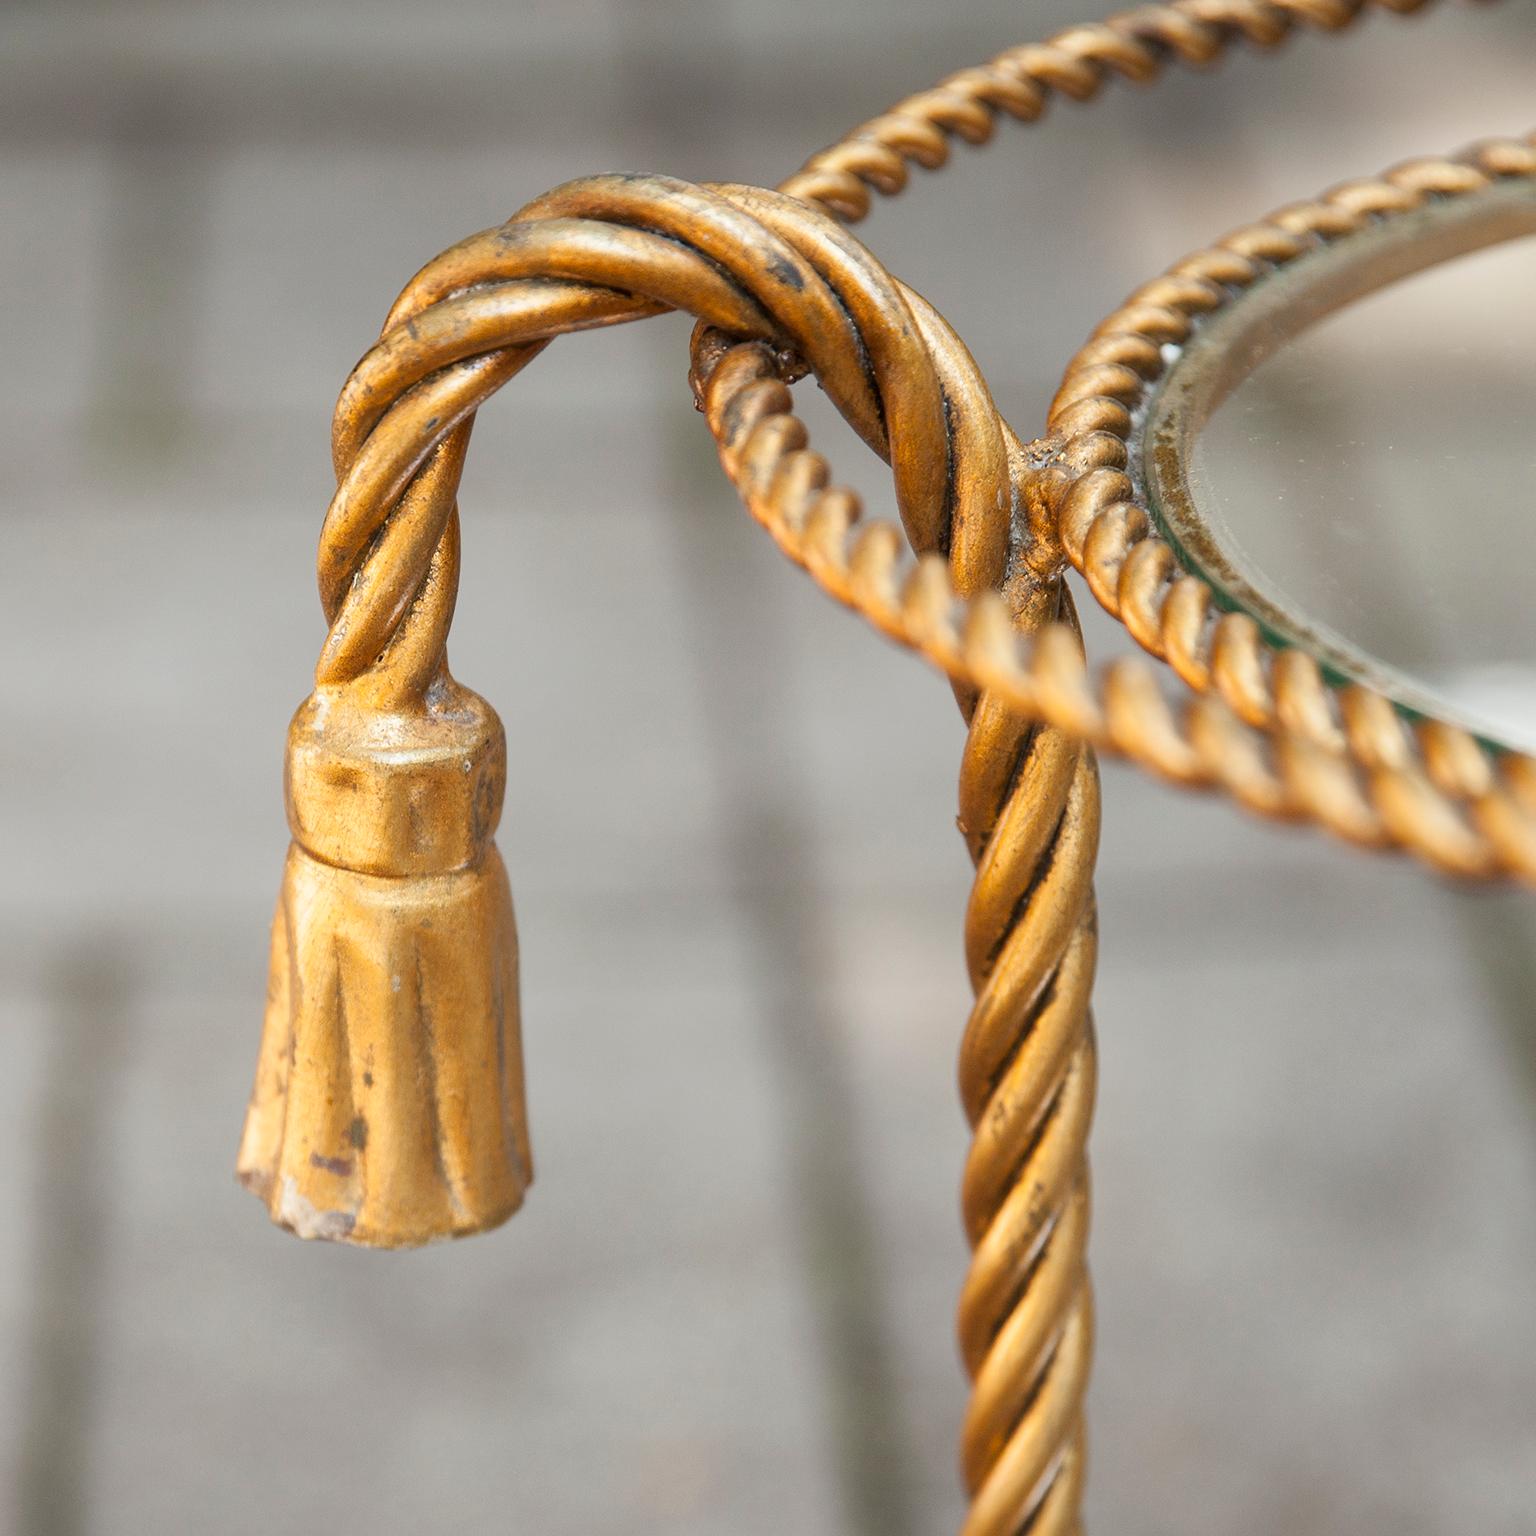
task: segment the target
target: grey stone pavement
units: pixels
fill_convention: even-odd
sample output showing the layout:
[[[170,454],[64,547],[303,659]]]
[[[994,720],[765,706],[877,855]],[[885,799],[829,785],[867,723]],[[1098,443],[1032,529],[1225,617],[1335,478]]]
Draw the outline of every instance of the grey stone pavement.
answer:
[[[466,566],[453,658],[506,719],[513,766],[502,841],[523,927],[525,1035],[539,1176],[526,1210],[494,1237],[394,1258],[298,1243],[272,1229],[229,1173],[256,1045],[268,918],[282,858],[281,743],[322,635],[309,564],[328,489],[326,426],[333,395],[403,280],[433,252],[563,178],[608,168],[767,181],[905,89],[1074,18],[1074,6],[867,0],[184,4],[13,0],[0,11],[0,642],[0,1531],[15,1536],[471,1531],[917,1535],[957,1524],[954,1438],[964,1396],[950,1322],[965,1255],[954,1204],[965,1139],[952,1070],[967,998],[958,936],[968,869],[951,821],[960,731],[943,684],[818,596],[736,509],[686,395],[682,320],[558,344],[483,415],[464,495]],[[1101,1306],[1089,1523],[1116,1535],[1529,1533],[1536,1518],[1536,922],[1527,898],[1469,893],[1167,791],[1106,768],[1095,1263]],[[1457,6],[1111,99],[1001,140],[870,220],[867,238],[970,339],[1012,421],[1032,431],[1069,351],[1131,285],[1226,226],[1343,176],[1529,123],[1536,17],[1514,2],[1498,11]],[[881,475],[822,414],[819,437],[878,499]]]

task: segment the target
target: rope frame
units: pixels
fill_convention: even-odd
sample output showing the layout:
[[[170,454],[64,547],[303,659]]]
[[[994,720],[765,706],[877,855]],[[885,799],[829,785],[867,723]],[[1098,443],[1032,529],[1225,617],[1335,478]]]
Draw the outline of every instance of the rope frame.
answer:
[[[726,473],[748,511],[824,590],[951,677],[968,730],[960,777],[960,828],[977,869],[965,923],[965,955],[976,998],[960,1049],[960,1095],[973,1131],[961,1202],[973,1258],[959,1305],[959,1349],[974,1386],[961,1437],[961,1473],[971,1501],[963,1536],[1037,1536],[1078,1530],[1086,1451],[1083,1406],[1092,1347],[1087,1144],[1097,1072],[1090,999],[1098,939],[1092,882],[1099,827],[1098,752],[1120,755],[1177,784],[1219,790],[1258,813],[1311,822],[1354,844],[1404,850],[1451,874],[1536,880],[1536,762],[1491,752],[1452,726],[1406,726],[1387,700],[1362,688],[1331,691],[1302,652],[1275,652],[1241,615],[1217,616],[1208,585],[1178,569],[1126,470],[1133,413],[1163,369],[1162,348],[1273,266],[1394,211],[1536,171],[1532,141],[1486,143],[1458,158],[1414,162],[1242,229],[1147,284],[1101,325],[1070,365],[1041,439],[1025,443],[1001,417],[969,352],[940,315],[892,276],[843,226],[907,184],[910,166],[942,166],[953,138],[984,143],[1003,114],[1031,123],[1054,94],[1087,101],[1115,78],[1147,83],[1170,62],[1207,66],[1238,41],[1272,50],[1302,25],[1337,32],[1370,8],[1407,14],[1430,0],[1173,0],[1013,50],[905,101],[813,158],[777,191],[640,176],[588,178],[559,188],[430,262],[407,286],[341,394],[332,429],[338,488],[322,529],[316,572],[329,629],[316,671],[317,693],[371,711],[411,716],[460,696],[445,659],[461,560],[457,489],[476,409],[559,335],[682,308],[695,316],[690,378]],[[866,517],[794,415],[791,384],[812,372],[859,437],[890,463],[901,522]],[[1089,670],[1065,576],[1069,565],[1150,654],[1169,663],[1187,692],[1175,701],[1140,657]],[[274,1059],[286,1048],[269,1012]]]
[[[1103,607],[1197,694],[1220,698],[1241,721],[1284,742],[1299,741],[1350,760],[1354,794],[1341,778],[1339,796],[1293,802],[1296,809],[1350,840],[1401,846],[1448,873],[1487,877],[1503,873],[1536,883],[1536,763],[1524,753],[1485,747],[1470,731],[1433,717],[1409,720],[1379,691],[1362,683],[1330,682],[1306,649],[1273,645],[1248,613],[1222,611],[1208,582],[1180,568],[1175,554],[1154,524],[1145,482],[1129,469],[1138,413],[1176,365],[1172,358],[1203,320],[1240,300],[1265,275],[1311,251],[1412,213],[1434,200],[1462,200],[1508,181],[1536,181],[1536,139],[1489,140],[1450,158],[1411,160],[1374,178],[1344,183],[1311,202],[1292,204],[1181,260],[1106,318],[1072,360],[1050,409],[1046,439],[1067,466],[1093,466],[1055,478],[1051,490],[1064,549]],[[1289,809],[1282,745],[1276,755],[1275,807]]]

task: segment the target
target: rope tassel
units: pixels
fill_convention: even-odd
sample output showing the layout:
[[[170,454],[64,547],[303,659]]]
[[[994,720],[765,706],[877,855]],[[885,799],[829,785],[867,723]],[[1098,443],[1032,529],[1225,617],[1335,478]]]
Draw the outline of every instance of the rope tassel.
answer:
[[[521,1062],[515,925],[508,882],[493,840],[506,776],[501,723],[483,699],[445,679],[416,707],[400,711],[372,707],[352,687],[321,688],[299,708],[289,732],[285,798],[293,836],[274,923],[266,1023],[238,1163],[238,1177],[267,1204],[273,1220],[299,1235],[382,1248],[406,1247],[490,1229],[519,1208],[532,1175]]]

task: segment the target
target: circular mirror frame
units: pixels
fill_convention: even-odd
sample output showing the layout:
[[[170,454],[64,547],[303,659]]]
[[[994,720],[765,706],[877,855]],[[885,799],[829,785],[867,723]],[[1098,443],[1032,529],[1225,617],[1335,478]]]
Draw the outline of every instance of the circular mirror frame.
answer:
[[[1216,511],[1204,508],[1189,471],[1196,439],[1234,390],[1296,337],[1343,307],[1417,273],[1473,251],[1536,233],[1536,178],[1510,178],[1459,197],[1434,199],[1402,215],[1378,220],[1346,238],[1321,245],[1268,274],[1197,326],[1150,393],[1130,447],[1132,476],[1159,528],[1185,567],[1210,583],[1220,605],[1250,613],[1273,644],[1300,647],[1313,655],[1333,683],[1362,683],[1386,695],[1412,716],[1450,718],[1487,739],[1497,732],[1461,714],[1423,683],[1305,613],[1253,571],[1241,552],[1241,541]]]
[[[1219,695],[1250,725],[1285,730],[1345,750],[1361,768],[1420,766],[1436,791],[1459,805],[1486,793],[1494,776],[1522,802],[1536,796],[1536,758],[1479,738],[1439,710],[1428,694],[1256,589],[1220,547],[1197,510],[1187,479],[1188,444],[1230,391],[1291,337],[1349,302],[1454,256],[1536,230],[1536,138],[1487,141],[1451,158],[1412,160],[1375,178],[1342,184],[1312,202],[1292,204],[1184,259],[1137,291],[1099,326],[1067,368],[1041,446],[1067,472],[1057,511],[1063,547],[1098,599],[1148,652],[1168,662],[1192,690]]]

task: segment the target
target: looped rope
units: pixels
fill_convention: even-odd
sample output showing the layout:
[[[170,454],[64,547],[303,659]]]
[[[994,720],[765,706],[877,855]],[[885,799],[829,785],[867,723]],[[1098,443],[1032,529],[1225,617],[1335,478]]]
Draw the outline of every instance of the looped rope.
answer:
[[[1063,559],[1021,499],[1030,456],[998,415],[975,364],[948,325],[831,218],[779,193],[737,186],[697,187],[660,177],[597,177],[560,188],[431,262],[408,286],[342,392],[333,432],[339,485],[322,532],[318,577],[330,628],[317,673],[321,685],[357,687],[378,704],[406,704],[440,679],[458,572],[457,486],[474,409],[560,332],[608,325],[675,306],[695,314],[694,381],[728,469],[759,516],[832,589],[900,633],[880,603],[904,549],[921,557],[905,615],[919,620],[929,592],[947,602],[995,600],[1010,631],[1049,632],[1076,650],[1075,619],[1058,575]],[[1095,944],[1091,878],[1099,824],[1093,754],[1060,728],[1034,725],[953,667],[970,730],[962,776],[962,824],[979,867],[965,938],[977,1002],[962,1050],[962,1094],[978,1134],[966,1177],[967,1224],[978,1251],[961,1312],[962,1351],[978,1385],[965,1433],[965,1478],[976,1498],[970,1530],[1009,1529],[1030,1509],[1076,1506],[1091,1309],[1086,1273],[1086,1142],[1095,1057],[1087,1008]],[[784,381],[809,368],[856,432],[890,463],[905,532],[881,522],[854,531],[857,503],[807,448]]]
[[[780,368],[809,367],[858,434],[892,463],[898,503],[916,549],[952,549],[964,591],[994,584],[1006,559],[1007,527],[976,502],[1008,479],[1004,436],[994,409],[968,414],[958,434],[946,426],[945,380],[927,345],[937,317],[915,315],[901,289],[853,238],[829,218],[777,194],[741,187],[705,188],[649,176],[592,178],[565,186],[531,204],[505,225],[470,238],[425,267],[398,299],[379,342],[356,367],[339,400],[332,437],[339,485],[323,526],[318,566],[321,596],[331,628],[317,671],[322,685],[360,679],[396,698],[420,692],[440,669],[457,573],[454,500],[473,411],[555,336],[680,307],[731,336],[760,338],[780,349]],[[946,370],[971,392],[986,393],[968,358]],[[940,321],[947,360],[963,351]]]
[[[1091,1347],[1086,1146],[1096,1061],[1088,1006],[1096,943],[1091,877],[1099,827],[1094,747],[1121,754],[1180,784],[1216,786],[1263,814],[1309,818],[1360,844],[1406,846],[1444,869],[1536,877],[1536,773],[1523,758],[1503,763],[1489,790],[1461,758],[1387,754],[1366,764],[1342,741],[1281,709],[1247,720],[1214,693],[1171,705],[1148,666],[1130,658],[1090,675],[1060,570],[1069,559],[1086,570],[1097,594],[1113,574],[1128,620],[1159,604],[1158,644],[1190,681],[1219,664],[1200,647],[1207,600],[1179,579],[1123,506],[1115,434],[1092,416],[1119,409],[1137,342],[1100,337],[1075,397],[1062,403],[1049,440],[1025,445],[1000,418],[973,360],[948,325],[822,210],[861,217],[872,191],[899,191],[910,163],[942,164],[950,135],[984,141],[999,110],[1031,120],[1052,91],[1086,100],[1111,76],[1150,79],[1169,58],[1203,64],[1239,38],[1270,48],[1300,21],[1333,30],[1365,9],[1365,0],[1175,0],[1007,54],[905,104],[813,161],[779,193],[642,176],[573,181],[430,262],[407,287],[341,395],[332,436],[339,485],[323,528],[317,572],[329,629],[316,678],[385,707],[406,707],[446,677],[445,648],[460,568],[457,490],[475,409],[558,335],[681,308],[697,317],[691,376],[725,468],[749,510],[824,589],[951,676],[968,724],[959,821],[978,870],[966,921],[966,957],[977,999],[961,1048],[961,1093],[975,1136],[963,1186],[966,1229],[976,1252],[959,1309],[961,1352],[976,1384],[963,1435],[962,1470],[973,1499],[965,1536],[1075,1530],[1083,1470],[1082,1402]],[[789,382],[811,371],[857,434],[891,464],[902,527],[863,516],[793,414]],[[1421,0],[1376,0],[1387,9],[1414,10]]]
[[[1208,68],[1239,42],[1264,51],[1278,47],[1300,26],[1327,32],[1343,30],[1372,8],[1406,15],[1426,7],[1433,0],[1175,0],[1169,5],[1145,5],[1096,23],[1071,27],[1044,42],[1010,49],[983,65],[962,70],[853,130],[844,140],[814,155],[782,189],[827,208],[853,223],[868,215],[874,193],[891,196],[906,188],[912,164],[933,171],[948,162],[952,137],[975,146],[990,141],[1001,115],[1029,124],[1042,117],[1054,95],[1086,103],[1116,78],[1143,85],[1156,79],[1170,62]]]
[[[1181,333],[1224,283],[1235,283],[1360,219],[1494,175],[1515,174],[1531,146],[1511,142],[1481,147],[1482,165],[1422,161],[1239,233],[1146,287],[1098,331],[1070,370],[1035,462],[997,414],[967,353],[945,324],[825,217],[782,196],[747,188],[689,188],[657,178],[605,178],[564,188],[432,262],[401,295],[381,340],[348,381],[335,420],[339,487],[322,539],[319,582],[331,629],[317,674],[323,684],[357,679],[385,701],[418,695],[440,671],[457,580],[458,533],[453,501],[474,408],[557,334],[683,306],[721,333],[771,340],[780,379],[808,365],[861,437],[892,460],[898,501],[917,569],[877,522],[839,543],[827,530],[858,515],[844,493],[791,505],[798,483],[772,484],[787,426],[762,433],[751,456],[739,452],[740,413],[715,416],[725,464],[754,512],[829,591],[945,669],[968,695],[993,686],[1020,712],[1052,721],[1187,787],[1218,787],[1260,815],[1313,821],[1363,847],[1403,847],[1450,873],[1536,879],[1536,766],[1517,754],[1490,754],[1455,728],[1432,724],[1407,734],[1388,704],[1363,688],[1334,698],[1300,654],[1275,654],[1244,618],[1213,616],[1209,587],[1181,573],[1126,492],[1122,442],[1126,405],[1156,368],[1159,344]],[[1024,580],[1051,575],[1065,549],[1098,598],[1202,696],[1176,708],[1147,673],[1122,662],[1091,679],[1071,638],[1044,632],[1020,650],[1009,618],[1021,599],[986,600],[1008,561]],[[1184,36],[1166,55],[1192,60],[1187,25],[1272,43],[1296,20],[1340,27],[1364,7],[1178,0],[1007,57],[1091,59],[1100,84],[1114,56],[1100,33],[1159,56],[1155,38]],[[946,581],[920,557],[952,555]],[[813,193],[802,172],[787,185]]]

